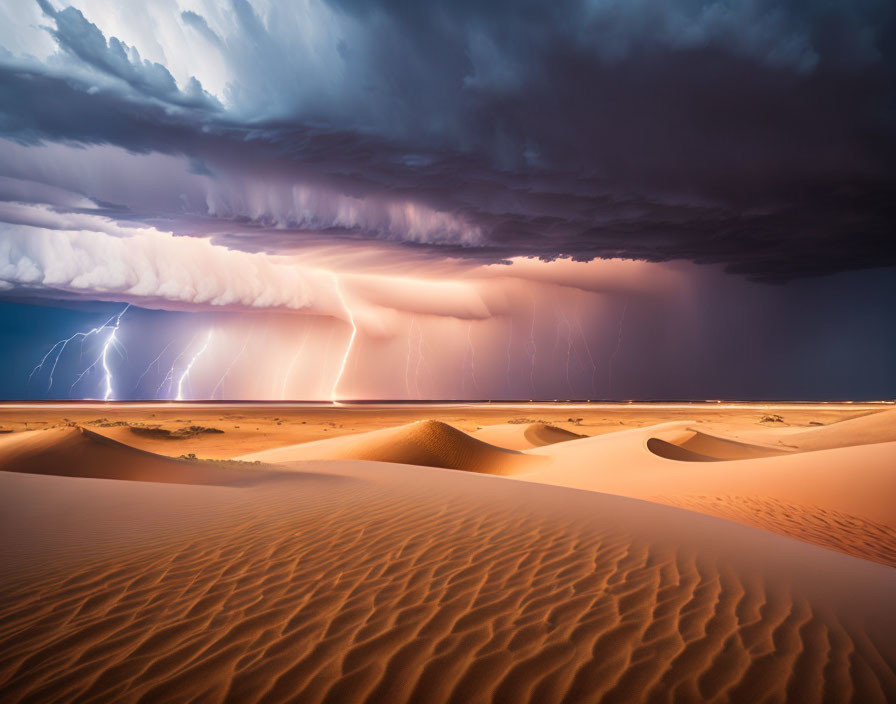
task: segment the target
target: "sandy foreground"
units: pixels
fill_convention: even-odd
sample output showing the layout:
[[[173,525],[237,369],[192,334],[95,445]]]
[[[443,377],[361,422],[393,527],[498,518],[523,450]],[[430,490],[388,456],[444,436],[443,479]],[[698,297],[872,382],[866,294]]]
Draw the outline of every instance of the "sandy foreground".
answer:
[[[0,701],[159,702],[379,702],[896,701],[896,408],[882,404],[737,404],[312,406],[191,404],[5,404],[0,410]]]

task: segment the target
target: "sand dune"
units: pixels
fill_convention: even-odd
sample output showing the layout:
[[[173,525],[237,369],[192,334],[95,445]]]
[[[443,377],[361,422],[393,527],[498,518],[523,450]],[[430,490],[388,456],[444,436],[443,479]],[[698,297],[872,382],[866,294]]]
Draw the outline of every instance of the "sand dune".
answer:
[[[788,451],[810,451],[896,441],[896,409],[888,409],[813,427],[785,427],[767,426],[747,428],[735,426],[729,423],[709,422],[707,427],[731,439],[771,446],[776,446]]]
[[[5,702],[38,701],[443,702],[709,701],[882,702],[896,698],[895,570],[760,531],[686,511],[613,496],[444,470],[366,462],[307,462],[306,469],[338,481],[315,482],[293,477],[236,490],[100,480],[84,482],[59,513],[72,518],[63,560],[48,546],[48,560],[0,583],[0,684]],[[91,508],[91,492],[131,505],[135,520],[182,500],[181,517],[129,535],[110,532],[105,554],[84,560],[78,540],[92,546],[104,518]],[[2,503],[24,503],[23,483],[68,497],[54,488],[75,478],[0,474]],[[27,525],[6,525],[5,530],[26,531]]]
[[[289,446],[241,456],[241,460],[278,464],[321,459],[331,460],[352,459],[409,464],[495,474],[505,474],[531,469],[542,463],[541,459],[491,445],[439,421],[428,420],[415,422],[397,427]]]
[[[530,423],[508,423],[487,426],[469,434],[473,437],[485,442],[502,448],[520,451],[575,439],[579,439],[588,436],[580,434],[542,422]]]
[[[665,459],[688,462],[704,462],[719,461],[720,458],[698,453],[680,445],[657,437],[649,437],[646,442],[646,447],[654,454]]]
[[[892,409],[805,430],[787,437],[785,442],[804,451],[853,446],[864,444],[896,441],[896,409]]]
[[[513,476],[524,480],[639,498],[682,507],[758,527],[884,564],[896,565],[896,511],[890,498],[896,494],[896,443],[882,443],[809,452],[801,452],[744,442],[697,430],[693,423],[680,421],[585,438],[568,439],[568,431],[549,432],[549,437],[564,437],[564,441],[519,452],[504,450],[480,441],[484,436],[509,445],[526,443],[526,425],[506,424],[492,430],[483,428],[475,439],[443,423],[428,420],[390,429],[330,439],[247,455],[242,458],[286,465],[319,459],[357,459],[422,465]]]
[[[528,451],[551,459],[549,464],[517,476],[521,479],[640,498],[681,506],[761,527],[862,557],[896,565],[896,508],[890,498],[896,494],[896,443],[891,442],[807,452],[792,452],[775,456],[723,461],[707,456],[699,457],[688,449],[658,439],[691,432],[688,424],[679,422],[603,435]],[[809,515],[826,516],[821,527],[807,528],[801,517]],[[666,442],[668,457],[656,452],[659,442]],[[706,458],[713,462],[686,461]]]
[[[801,504],[788,503],[766,496],[721,495],[668,495],[651,497],[654,501],[759,527],[837,551],[896,567],[896,530],[891,523],[881,523],[831,509]]]
[[[692,427],[679,427],[672,430],[652,432],[646,447],[656,454],[664,458],[691,461],[734,460],[773,456],[783,454],[785,450],[778,448],[757,445],[722,437],[697,430]]]
[[[740,440],[738,433],[781,429],[758,422],[767,413],[782,414],[788,426],[785,431],[804,430],[817,423],[830,423],[892,408],[892,404],[730,404],[708,403],[672,404],[407,404],[363,404],[339,406],[294,404],[115,403],[0,404],[0,432],[78,425],[146,451],[177,457],[190,451],[203,458],[227,459],[244,454],[342,435],[394,427],[417,420],[437,419],[468,433],[497,424],[513,424],[527,416],[554,426],[590,436],[633,427],[644,427],[674,420],[696,422],[696,430]],[[134,433],[130,428],[140,426],[172,431],[169,438]],[[179,431],[196,425],[223,431],[183,437]],[[744,436],[743,441],[762,445],[765,441]]]
[[[896,449],[886,417],[846,420],[868,444],[852,444],[843,428],[731,428],[685,420],[584,438],[540,424],[507,424],[468,435],[445,423],[429,421],[254,453],[245,458],[277,463],[285,471],[271,472],[266,465],[185,461],[154,455],[75,427],[0,435],[0,627],[0,699],[4,702],[472,702],[896,702],[896,601],[896,517],[894,511]],[[213,442],[245,443],[226,432]],[[782,441],[803,433],[799,447]],[[844,445],[809,452],[820,443]],[[171,447],[190,441],[151,441]]]
[[[163,457],[125,445],[83,428],[66,428],[30,431],[0,437],[0,471],[88,478],[97,478],[152,482],[170,482],[182,484],[230,484],[256,481],[264,475],[260,472],[237,469],[235,465],[213,466],[203,463]]]

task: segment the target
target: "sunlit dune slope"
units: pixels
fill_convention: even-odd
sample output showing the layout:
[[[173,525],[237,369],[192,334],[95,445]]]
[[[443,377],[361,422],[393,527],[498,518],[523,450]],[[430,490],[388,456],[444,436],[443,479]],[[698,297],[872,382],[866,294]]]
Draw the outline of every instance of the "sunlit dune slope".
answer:
[[[572,433],[548,431],[551,437],[564,437],[564,441],[520,452],[504,450],[480,441],[483,436],[507,444],[526,442],[526,426],[510,424],[479,430],[475,439],[443,423],[425,421],[385,430],[319,441],[243,456],[247,459],[283,464],[318,459],[361,459],[443,467],[484,473],[510,475],[529,481],[634,497],[682,507],[752,525],[884,564],[896,565],[896,514],[891,497],[896,495],[896,443],[878,443],[811,452],[785,450],[759,438],[749,443],[695,429],[693,421],[678,421],[586,438],[566,438]],[[765,432],[771,437],[779,431],[770,429]]]
[[[298,461],[324,459],[328,460],[351,459],[421,465],[493,474],[505,474],[533,469],[544,462],[541,458],[527,456],[518,452],[491,445],[439,421],[426,420],[391,428],[284,447],[246,455],[238,459],[278,464]]]
[[[689,461],[736,460],[779,455],[785,453],[783,449],[752,444],[706,433],[691,427],[677,427],[679,428],[658,432],[653,432],[648,440],[648,449],[660,456],[670,459],[676,459]]]
[[[803,451],[825,449],[883,442],[896,442],[896,409],[892,409],[809,429],[790,435],[784,440],[785,444],[792,445]]]
[[[646,442],[647,448],[654,454],[660,457],[667,459],[685,462],[705,462],[718,461],[719,458],[708,455],[700,454],[681,445],[656,437],[649,437]]]
[[[369,702],[488,702],[673,701],[887,702],[896,698],[895,570],[793,540],[686,511],[620,497],[460,472],[384,463],[341,461],[305,464],[306,474],[236,489],[0,473],[0,506],[32,506],[34,496],[55,495],[58,509],[49,520],[67,521],[63,544],[49,535],[40,548],[45,559],[0,581],[0,686],[4,702],[38,701]],[[179,511],[136,532],[119,532],[100,506],[128,506],[131,522],[148,521],[174,504]],[[25,536],[33,522],[27,514],[3,510],[5,531]],[[105,535],[104,553],[84,556],[99,534]]]
[[[896,495],[896,443],[888,442],[808,452],[791,452],[775,456],[728,460],[702,456],[661,439],[689,433],[690,424],[677,422],[630,430],[534,449],[527,453],[548,458],[550,463],[517,477],[525,480],[630,496],[689,508],[754,525],[887,564],[896,565],[896,509],[891,498]]]
[[[482,441],[502,448],[520,451],[552,444],[581,438],[586,436],[552,425],[540,422],[531,423],[509,423],[486,426],[472,433],[471,436]]]
[[[750,428],[736,427],[729,424],[711,422],[706,424],[707,429],[735,440],[780,448],[787,451],[809,451],[887,442],[896,442],[896,409],[887,409],[852,418],[814,427],[783,427],[773,424]]]
[[[163,457],[128,446],[83,428],[69,427],[63,428],[22,432],[0,437],[0,471],[150,482],[169,482],[183,484],[230,484],[256,481],[267,473],[238,469],[233,466],[213,466],[203,463]]]

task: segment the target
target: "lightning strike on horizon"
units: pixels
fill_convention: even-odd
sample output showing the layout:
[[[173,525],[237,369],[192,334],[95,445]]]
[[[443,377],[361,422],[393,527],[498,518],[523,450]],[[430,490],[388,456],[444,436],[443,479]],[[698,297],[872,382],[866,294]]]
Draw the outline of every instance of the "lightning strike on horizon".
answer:
[[[570,367],[572,351],[571,325],[564,315],[560,321],[558,321],[558,336],[559,334],[559,327],[563,326],[566,343],[566,353],[565,374],[568,388],[570,393],[574,395],[574,393],[570,377]]]
[[[162,389],[167,382],[169,382],[168,393],[170,394],[173,384],[175,370],[177,363],[187,352],[196,340],[198,333],[195,333],[185,348],[173,359],[170,367],[157,389],[156,394],[160,394]]]
[[[527,346],[527,353],[530,359],[530,384],[533,396],[535,395],[535,384],[534,380],[536,367],[536,360],[537,348],[535,332],[536,322],[536,303],[534,295],[530,294],[530,298],[532,305],[532,316],[531,321],[529,346]]]
[[[210,329],[203,345],[193,356],[181,375],[178,382],[176,400],[181,402],[183,399],[183,386],[189,375],[192,368],[198,359],[206,350],[211,340],[212,332]]]
[[[357,333],[357,328],[352,311],[348,306],[336,275],[332,274],[335,289],[340,302],[348,318],[348,321],[351,326],[351,334],[343,355],[340,367],[331,390],[331,400],[334,404],[338,403],[338,390],[339,384],[344,374],[347,364]]]
[[[153,366],[153,365],[157,365],[161,358],[170,347],[175,342],[176,338],[173,338],[162,350],[156,358],[152,360],[138,379],[134,387],[135,391],[139,387],[140,383]]]
[[[120,313],[113,317],[115,321],[111,326],[108,321],[101,329],[108,327],[111,331],[104,344],[100,355],[86,368],[82,372],[74,381],[69,390],[70,395],[75,386],[86,375],[101,362],[104,372],[105,389],[103,401],[110,400],[113,390],[112,371],[109,365],[108,358],[109,349],[120,345],[116,336],[121,323],[121,318],[129,308],[131,304],[127,304]]]
[[[579,317],[576,322],[583,343],[590,362],[592,367],[591,383],[592,393],[592,397],[597,397],[596,380],[597,367],[581,323],[581,318]]]
[[[235,355],[215,386],[210,395],[210,399],[213,399],[218,390],[221,386],[238,360],[244,352],[250,339],[252,330],[250,329],[249,333],[247,333],[244,343],[239,352]]]
[[[557,320],[557,326],[555,348],[555,355],[560,338],[560,332],[561,326],[564,327],[566,344],[567,348],[566,353],[565,374],[568,388],[572,396],[575,395],[570,378],[570,366],[572,350],[571,325],[564,311],[564,306],[559,302],[559,297],[555,291],[555,295],[557,302],[556,309],[560,311],[561,318]]]
[[[115,341],[115,337],[117,328],[114,328],[110,334],[105,345],[101,356],[103,369],[105,374],[105,386],[104,401],[108,401],[113,393],[112,380],[112,373],[108,361],[108,352],[109,348]]]
[[[623,338],[623,327],[628,305],[628,299],[626,298],[623,303],[623,307],[619,321],[616,346],[608,361],[608,398],[612,398],[612,372],[613,362],[620,350]]]
[[[28,378],[29,383],[37,371],[41,371],[48,358],[54,350],[59,349],[50,368],[47,394],[51,390],[54,374],[60,358],[68,344],[76,339],[80,339],[83,348],[83,341],[91,335],[97,334],[105,329],[111,324],[113,320],[119,321],[121,316],[129,308],[129,303],[119,314],[111,316],[103,325],[94,328],[86,332],[78,332],[67,338],[57,341],[43,357],[38,364],[32,370]]]

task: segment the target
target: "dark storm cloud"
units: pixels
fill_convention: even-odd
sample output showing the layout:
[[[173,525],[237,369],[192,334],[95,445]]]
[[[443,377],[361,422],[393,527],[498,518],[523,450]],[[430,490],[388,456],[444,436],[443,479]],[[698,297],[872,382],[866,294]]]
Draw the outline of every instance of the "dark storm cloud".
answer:
[[[229,68],[224,109],[193,78],[180,90],[166,67],[145,60],[70,7],[59,11],[40,0],[59,48],[83,64],[81,74],[31,60],[0,57],[0,135],[26,144],[50,141],[116,145],[130,151],[185,155],[191,173],[208,179],[210,205],[106,204],[117,215],[185,233],[214,234],[222,241],[249,250],[283,251],[335,238],[393,240],[418,249],[496,260],[515,255],[673,259],[726,263],[730,270],[760,279],[774,280],[896,263],[891,233],[896,224],[896,59],[892,3],[669,2],[330,2],[326,23],[276,3],[265,18],[245,0],[233,0],[230,32],[216,31],[199,12],[182,12],[182,23]],[[296,182],[313,189],[301,211],[282,201],[251,207],[237,194],[242,183],[274,193]],[[427,210],[424,225],[397,218],[377,202],[410,202]],[[368,212],[346,217],[338,198],[363,199]],[[301,21],[315,25],[310,38],[296,38]]]

